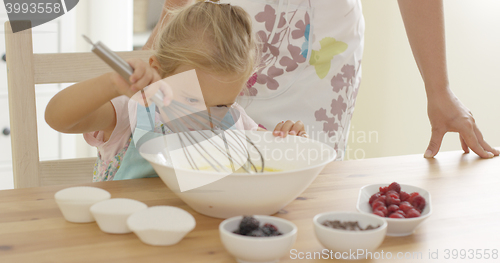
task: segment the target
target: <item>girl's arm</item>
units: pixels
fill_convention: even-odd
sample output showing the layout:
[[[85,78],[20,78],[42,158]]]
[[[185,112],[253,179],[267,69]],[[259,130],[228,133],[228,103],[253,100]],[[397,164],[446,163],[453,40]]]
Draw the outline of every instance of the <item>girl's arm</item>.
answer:
[[[113,88],[113,84],[111,80],[112,73],[106,73],[104,75],[75,84],[57,93],[51,100],[47,106],[45,113],[45,120],[52,128],[60,132],[69,133],[82,133],[96,131],[100,130],[105,131],[113,131],[116,120],[114,109],[109,100],[121,95]]]
[[[129,78],[130,86],[117,72],[110,72],[98,77],[75,84],[61,91],[52,98],[47,107],[45,113],[46,122],[55,130],[66,133],[83,133],[95,131],[104,131],[104,139],[109,138],[115,127],[116,123],[116,114],[110,100],[121,95],[132,96],[147,86],[160,80],[158,72],[145,62],[139,59],[134,59],[127,61],[135,71]]]

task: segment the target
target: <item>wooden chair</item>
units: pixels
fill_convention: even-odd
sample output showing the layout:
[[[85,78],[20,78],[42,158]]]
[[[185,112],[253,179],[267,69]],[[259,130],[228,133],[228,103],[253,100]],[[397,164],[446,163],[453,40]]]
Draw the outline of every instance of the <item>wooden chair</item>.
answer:
[[[76,184],[92,182],[92,169],[97,158],[86,158],[48,161],[40,162],[38,147],[35,96],[35,84],[62,83],[70,83],[82,81],[112,70],[94,54],[90,52],[82,53],[33,54],[32,37],[31,29],[13,33],[9,22],[5,22],[5,29],[9,104],[10,110],[12,157],[14,181],[14,188],[21,188],[60,184]],[[147,61],[153,51],[131,51],[129,52],[118,52],[118,55],[125,59],[137,57]]]

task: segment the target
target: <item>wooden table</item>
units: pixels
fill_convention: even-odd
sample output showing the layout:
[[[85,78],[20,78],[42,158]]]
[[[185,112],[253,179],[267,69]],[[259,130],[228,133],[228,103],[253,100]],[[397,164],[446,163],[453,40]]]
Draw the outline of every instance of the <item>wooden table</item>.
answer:
[[[406,237],[387,237],[379,248],[379,258],[383,255],[385,259],[373,260],[369,262],[472,262],[472,259],[452,259],[454,248],[458,254],[465,249],[466,257],[486,257],[489,253],[489,259],[482,259],[478,262],[499,262],[492,253],[500,249],[500,157],[484,160],[473,154],[462,154],[458,152],[441,153],[434,159],[425,159],[420,155],[413,155],[330,163],[304,193],[275,216],[289,219],[298,226],[298,238],[290,255],[281,259],[281,262],[327,262],[316,255],[316,259],[305,259],[306,255],[314,256],[313,252],[320,252],[324,249],[316,239],[313,231],[312,218],[318,213],[335,210],[356,211],[355,207],[359,188],[367,184],[396,182],[418,186],[428,190],[432,195],[433,214],[417,230],[413,235]],[[94,183],[90,185],[108,190],[114,198],[130,198],[145,202],[148,206],[170,205],[182,208],[194,215],[197,227],[176,245],[168,247],[156,247],[143,244],[134,234],[116,235],[102,233],[95,223],[76,224],[65,221],[54,200],[54,193],[68,186],[56,186],[0,191],[0,263],[27,262],[145,262],[235,262],[234,258],[226,252],[220,241],[218,227],[222,220],[204,216],[193,211],[170,191],[158,178]],[[394,259],[398,256],[415,257],[415,259]],[[434,258],[437,254],[438,259],[429,259],[430,252]],[[388,251],[394,258],[388,261]],[[446,260],[447,248],[451,259]]]

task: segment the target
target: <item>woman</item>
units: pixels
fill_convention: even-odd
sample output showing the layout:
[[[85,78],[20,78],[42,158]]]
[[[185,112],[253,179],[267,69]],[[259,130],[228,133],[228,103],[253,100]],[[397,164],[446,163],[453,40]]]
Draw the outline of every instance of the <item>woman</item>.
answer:
[[[271,124],[286,119],[302,119],[311,138],[330,143],[338,152],[338,159],[343,159],[352,115],[361,78],[361,60],[363,49],[364,22],[360,0],[275,0],[272,4],[249,0],[231,0],[226,2],[243,7],[254,18],[254,27],[263,44],[263,58],[267,65],[258,72],[255,85],[249,88],[250,102],[246,109],[248,114],[265,127],[272,128]],[[449,87],[446,64],[443,9],[443,1],[429,0],[414,1],[410,0],[399,0],[398,2],[413,53],[424,82],[428,101],[428,114],[432,129],[432,135],[424,157],[429,158],[434,156],[438,153],[444,134],[448,132],[459,132],[463,151],[469,153],[469,148],[483,158],[498,156],[500,152],[487,144],[478,128],[470,111],[458,100]],[[186,4],[190,0],[165,0],[165,8]],[[145,48],[151,47],[151,42],[165,17],[165,11]],[[294,124],[288,121],[282,126],[289,126]]]

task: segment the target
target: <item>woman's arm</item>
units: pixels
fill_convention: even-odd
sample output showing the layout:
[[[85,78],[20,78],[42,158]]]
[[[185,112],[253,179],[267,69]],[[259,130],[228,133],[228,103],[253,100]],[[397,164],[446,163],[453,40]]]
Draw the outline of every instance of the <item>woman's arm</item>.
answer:
[[[423,157],[433,157],[438,153],[444,134],[448,132],[459,132],[463,151],[468,153],[470,148],[482,158],[489,158],[499,155],[499,151],[494,149],[485,142],[470,111],[460,102],[450,89],[447,72],[443,4],[442,0],[398,0],[400,9],[414,57],[424,82],[428,104],[428,114],[432,129],[432,133],[429,145]]]

